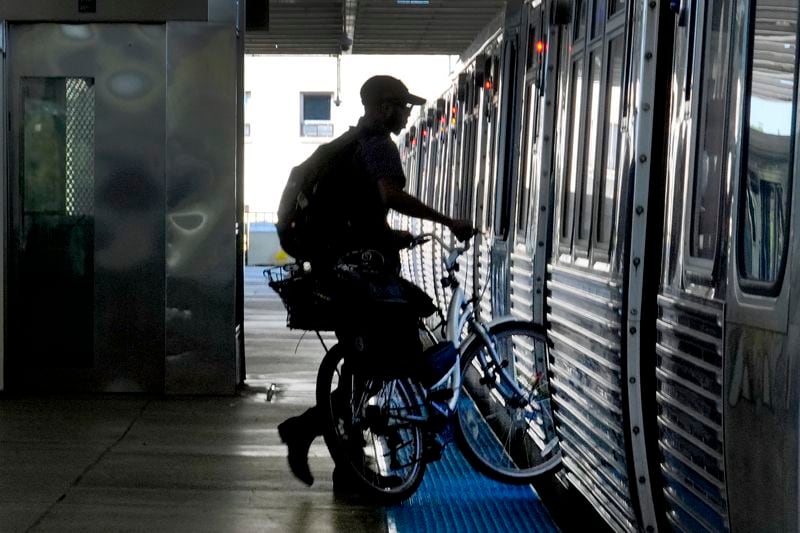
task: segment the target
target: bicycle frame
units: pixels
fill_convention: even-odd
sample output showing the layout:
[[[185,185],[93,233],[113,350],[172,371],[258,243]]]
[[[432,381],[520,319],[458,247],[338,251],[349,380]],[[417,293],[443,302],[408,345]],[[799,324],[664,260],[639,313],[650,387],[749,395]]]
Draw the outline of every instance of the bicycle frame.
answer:
[[[487,379],[494,380],[500,393],[515,406],[523,406],[528,403],[525,393],[517,386],[516,381],[509,376],[497,352],[489,332],[495,325],[515,320],[512,316],[503,317],[485,324],[475,318],[473,299],[467,299],[465,292],[452,274],[459,256],[467,250],[469,246],[450,248],[437,234],[422,234],[417,238],[421,243],[433,238],[448,254],[443,262],[449,277],[452,293],[446,316],[445,338],[458,348],[458,359],[454,366],[431,390],[446,388],[452,392],[447,405],[447,412],[442,414],[451,414],[455,412],[458,401],[462,383],[460,358],[466,348],[477,337],[481,338],[488,351],[488,356],[482,351],[478,353],[478,359]],[[469,334],[461,343],[461,333],[467,325]],[[499,380],[494,377],[499,375]]]

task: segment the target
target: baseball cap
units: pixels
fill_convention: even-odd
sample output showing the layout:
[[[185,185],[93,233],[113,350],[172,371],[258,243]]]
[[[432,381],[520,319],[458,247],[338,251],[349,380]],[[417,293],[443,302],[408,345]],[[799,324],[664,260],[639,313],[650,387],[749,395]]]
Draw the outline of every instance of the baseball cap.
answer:
[[[363,104],[378,103],[392,100],[417,105],[424,104],[426,100],[422,97],[411,94],[406,86],[399,79],[385,75],[378,75],[370,78],[363,84],[360,93],[361,99]]]

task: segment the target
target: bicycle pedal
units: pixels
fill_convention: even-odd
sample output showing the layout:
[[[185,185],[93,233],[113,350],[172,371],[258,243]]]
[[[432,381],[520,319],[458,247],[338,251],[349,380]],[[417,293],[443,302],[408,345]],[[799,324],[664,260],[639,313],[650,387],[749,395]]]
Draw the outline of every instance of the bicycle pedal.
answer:
[[[428,463],[437,461],[441,459],[443,452],[443,445],[436,440],[431,440],[426,442],[423,450],[423,459]]]

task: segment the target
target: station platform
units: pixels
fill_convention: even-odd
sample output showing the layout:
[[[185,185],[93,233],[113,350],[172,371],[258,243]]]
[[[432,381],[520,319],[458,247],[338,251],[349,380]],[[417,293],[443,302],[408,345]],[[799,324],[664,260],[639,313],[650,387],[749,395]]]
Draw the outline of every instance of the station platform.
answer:
[[[0,532],[50,531],[245,532],[418,532],[422,531],[495,532],[551,532],[559,529],[532,486],[509,486],[486,479],[469,467],[453,444],[447,447],[443,460],[431,465],[418,492],[404,504],[382,509],[333,493],[331,478],[333,464],[321,438],[310,449],[310,465],[317,481],[308,488],[290,474],[276,428],[281,420],[301,412],[313,402],[315,374],[324,351],[315,335],[285,329],[285,313],[279,299],[265,284],[259,267],[246,268],[246,322],[247,384],[238,395],[229,397],[53,396],[3,396],[0,400]]]

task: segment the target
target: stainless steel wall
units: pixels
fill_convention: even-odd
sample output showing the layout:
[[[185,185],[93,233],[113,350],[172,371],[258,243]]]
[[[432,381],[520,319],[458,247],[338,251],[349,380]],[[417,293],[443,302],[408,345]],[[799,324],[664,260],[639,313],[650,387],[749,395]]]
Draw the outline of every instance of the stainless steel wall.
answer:
[[[237,107],[237,36],[235,23],[173,22],[165,24],[11,24],[8,83],[0,84],[0,103],[7,87],[12,120],[7,178],[10,185],[19,179],[22,108],[18,88],[22,78],[92,78],[95,94],[93,296],[94,333],[92,363],[84,368],[65,368],[29,360],[21,337],[7,347],[6,388],[17,390],[67,390],[222,394],[233,393],[238,382],[235,334],[236,261]],[[25,295],[7,278],[4,293],[11,296],[7,314],[0,323],[6,325]],[[21,191],[17,185],[3,199],[21,217]],[[0,351],[0,381],[4,365]],[[11,249],[4,246],[0,258]],[[47,334],[46,319],[41,334]]]
[[[13,377],[29,384],[77,390],[130,391],[162,391],[164,379],[164,246],[165,90],[164,60],[166,52],[165,25],[88,25],[26,24],[10,26],[9,55],[12,123],[10,172],[11,182],[19,175],[19,141],[21,133],[20,95],[15,93],[22,77],[82,77],[94,79],[95,102],[94,251],[94,364],[88,369],[66,369],[20,361],[20,373]],[[9,308],[9,316],[26,296],[13,287],[14,280],[8,280],[13,292]],[[24,346],[14,345],[12,356],[18,360],[26,358]],[[44,321],[41,334],[47,335],[47,325]]]
[[[0,116],[7,117],[6,100],[6,84],[5,67],[7,28],[5,21],[0,20]],[[6,240],[5,224],[0,224],[0,240],[2,244],[0,248],[0,280],[5,280],[6,274]],[[5,339],[5,290],[0,290],[0,339]],[[4,373],[5,363],[5,343],[0,341],[0,391],[5,389],[5,377]],[[0,183],[3,183],[3,178],[6,174],[6,150],[0,150]],[[6,220],[6,207],[7,195],[3,194],[0,200],[0,221]],[[7,147],[6,128],[0,128],[0,146]]]
[[[78,0],[4,0],[0,0],[0,19],[11,21],[26,21],[93,22],[97,21],[134,22],[199,21],[206,21],[208,12],[208,2],[203,0],[96,0],[94,13],[80,12]],[[232,6],[236,0],[224,0]],[[211,0],[218,3],[223,0]]]
[[[166,327],[167,343],[166,390],[170,393],[233,393],[237,382],[235,356],[234,295],[236,272],[235,197],[236,178],[236,37],[231,24],[169,23],[167,27],[166,234]]]

